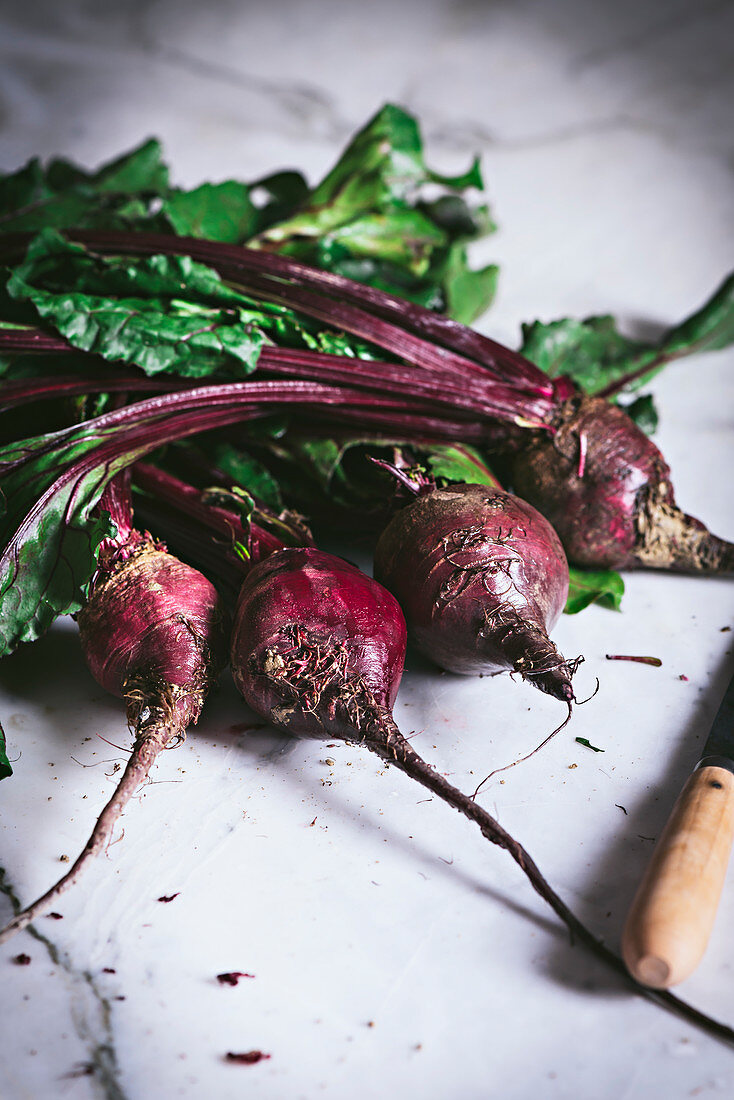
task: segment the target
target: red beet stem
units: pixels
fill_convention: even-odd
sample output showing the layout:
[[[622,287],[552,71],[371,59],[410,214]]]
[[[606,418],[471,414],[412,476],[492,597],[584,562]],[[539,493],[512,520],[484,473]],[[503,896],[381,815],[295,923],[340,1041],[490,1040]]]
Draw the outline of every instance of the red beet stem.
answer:
[[[170,379],[152,379],[129,373],[124,375],[114,376],[65,375],[5,381],[0,388],[3,412],[15,407],[41,400],[55,400],[72,396],[99,393],[161,392],[193,388],[190,380]]]
[[[656,657],[650,656],[624,655],[618,655],[606,654],[606,660],[628,661],[660,667],[662,664],[662,660]]]
[[[249,555],[248,561],[252,564],[283,548],[285,544],[279,537],[260,525],[253,519],[245,529],[240,515],[218,503],[206,500],[206,494],[169,473],[150,464],[136,463],[133,473],[136,486],[161,501],[186,514],[190,519],[198,522],[226,539],[229,544],[238,543],[247,547]]]
[[[197,239],[160,234],[132,233],[97,230],[69,230],[66,235],[71,239],[90,244],[102,251],[150,255],[157,253],[187,255],[216,269],[224,277],[263,290],[270,300],[281,294],[289,305],[379,345],[399,356],[428,367],[448,365],[466,375],[477,373],[502,378],[520,390],[542,397],[553,398],[554,383],[526,358],[462,325],[413,303],[408,303],[382,291],[269,252]]]
[[[208,242],[157,235],[80,231],[69,236],[113,253],[150,254],[160,251],[188,255],[214,266],[224,278],[341,327],[410,362],[426,380],[436,382],[434,394],[421,393],[419,415],[427,414],[422,433],[444,439],[435,402],[448,371],[472,386],[485,384],[481,395],[452,404],[453,384],[447,382],[447,401],[452,410],[456,439],[477,442],[476,425],[461,427],[465,417],[473,411],[524,428],[546,429],[527,439],[513,462],[513,484],[519,494],[529,500],[556,526],[570,560],[581,565],[609,568],[650,567],[704,573],[734,571],[734,544],[711,535],[702,523],[677,508],[667,465],[657,449],[621,410],[599,398],[585,398],[567,378],[554,379],[550,393],[548,380],[532,365],[497,345],[484,348],[493,366],[489,373],[478,363],[453,350],[459,344],[479,352],[484,345],[471,334],[422,316],[426,330],[441,331],[452,346],[437,346],[406,328],[399,301],[389,295],[375,313],[379,292],[368,301],[357,283],[351,291],[340,285],[337,299],[322,291],[331,284],[320,273],[271,254]],[[368,426],[401,431],[394,418],[398,409],[380,408]],[[484,434],[484,441],[508,445],[508,431],[497,427]],[[15,237],[0,243],[7,256],[19,251],[25,238]],[[402,436],[412,434],[417,427],[403,405]],[[341,420],[356,419],[354,405],[341,410]],[[501,359],[501,378],[491,372]],[[385,364],[384,387],[392,387]],[[363,362],[354,362],[357,377]],[[412,310],[411,326],[420,313]]]
[[[465,377],[448,363],[430,360],[428,369],[416,371],[416,366],[425,367],[426,354],[418,361],[409,355],[404,356],[413,365],[376,360],[360,359],[356,370],[354,358],[318,352],[308,349],[292,349],[266,346],[260,351],[257,369],[264,374],[355,386],[380,393],[404,396],[407,390],[438,410],[464,411],[475,416],[514,420],[520,415],[528,425],[544,426],[547,415],[546,403],[537,409],[531,404],[518,405],[518,389],[501,381],[489,380],[478,367],[479,377]],[[47,352],[84,354],[64,339],[36,330],[0,332],[0,348],[12,354]],[[91,387],[100,391],[125,388],[117,383],[131,377],[133,384],[130,389],[163,390],[182,387],[186,382],[179,379],[141,379],[137,372],[128,372],[115,379],[114,367],[100,359],[101,378],[92,379]],[[6,392],[15,403],[33,399],[33,384],[38,385],[38,380],[3,384],[3,398]],[[101,385],[106,375],[110,380],[110,386]]]

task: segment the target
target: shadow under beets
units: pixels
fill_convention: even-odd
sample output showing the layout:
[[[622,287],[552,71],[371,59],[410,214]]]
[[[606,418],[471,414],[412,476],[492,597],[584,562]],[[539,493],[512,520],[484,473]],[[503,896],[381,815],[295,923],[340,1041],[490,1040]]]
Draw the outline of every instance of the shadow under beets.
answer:
[[[361,830],[367,829],[382,841],[387,841],[388,847],[405,855],[419,868],[458,884],[465,889],[488,898],[548,933],[564,936],[563,927],[550,912],[548,917],[539,914],[507,894],[489,885],[482,879],[464,870],[455,862],[447,863],[437,850],[432,850],[414,837],[410,840],[392,828],[385,816],[372,819],[360,804],[360,811],[356,811],[348,799],[341,797],[334,785],[327,790],[312,773],[301,772],[297,777],[298,783],[296,788],[300,801],[306,796],[318,814],[338,813],[342,821]],[[275,748],[268,758],[277,770],[279,762],[287,753]],[[508,858],[498,847],[486,841],[487,846],[492,852],[492,858],[504,859]],[[404,780],[413,786],[413,790],[428,796],[427,790],[406,775]],[[370,752],[356,744],[347,747],[356,754]],[[474,827],[467,819],[466,824],[469,835]],[[446,805],[446,813],[455,814],[454,808]],[[314,739],[313,744],[322,745],[322,741]],[[382,757],[371,754],[383,764]],[[435,795],[429,795],[433,800],[440,801]],[[293,744],[302,739],[292,738]],[[532,890],[528,882],[527,889]]]
[[[17,742],[22,752],[23,734],[28,728],[28,716],[22,716],[23,724],[17,735],[12,723],[12,707],[22,712],[24,704],[32,707],[50,749],[66,752],[88,735],[94,736],[99,725],[108,723],[111,715],[120,714],[120,742],[124,742],[127,733],[124,703],[104,691],[93,679],[84,659],[76,626],[69,620],[54,624],[43,637],[31,644],[24,644],[0,661],[0,689],[6,694],[5,713],[1,716],[9,742]]]
[[[326,788],[311,770],[294,771],[289,759],[302,742],[307,740],[321,751],[330,739],[306,739],[285,734],[267,723],[246,705],[235,688],[229,673],[225,672],[218,689],[209,699],[195,736],[211,745],[230,744],[242,758],[269,765],[273,775],[279,773],[301,800],[307,798],[319,818],[336,814],[351,827],[369,831],[382,841],[387,840],[390,849],[407,855],[418,871],[426,871],[456,883],[467,890],[484,896],[548,933],[564,937],[564,928],[551,913],[546,917],[453,863],[447,864],[440,854],[415,838],[409,841],[392,827],[385,816],[371,818],[368,811],[355,809],[348,799],[340,794],[337,785]],[[413,667],[433,671],[435,666],[415,652]],[[504,859],[509,858],[487,840],[493,858]],[[370,752],[356,744],[345,747],[356,756]],[[406,775],[405,779],[417,792],[428,793]],[[470,836],[473,827],[467,820],[466,826]],[[456,813],[452,807],[446,806],[446,813]],[[375,753],[375,760],[383,761]]]
[[[87,672],[82,653],[77,629],[73,624],[62,622],[53,626],[42,638],[31,644],[22,644],[17,650],[0,661],[0,686],[9,693],[32,702],[45,701],[47,697],[62,697],[68,690],[69,684]]]

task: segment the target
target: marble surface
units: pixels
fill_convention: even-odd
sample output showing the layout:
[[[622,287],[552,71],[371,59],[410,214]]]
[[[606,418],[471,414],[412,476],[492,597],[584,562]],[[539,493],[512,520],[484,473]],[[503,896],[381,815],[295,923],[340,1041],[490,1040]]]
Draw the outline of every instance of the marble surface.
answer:
[[[468,823],[357,748],[289,741],[265,727],[257,729],[225,679],[195,734],[164,758],[124,818],[124,834],[58,908],[64,919],[43,918],[1,950],[2,1100],[147,1100],[151,1097],[369,1100],[397,1095],[424,1100],[732,1096],[732,1051],[633,993],[569,938],[505,854],[487,845]],[[315,178],[378,105],[392,98],[420,115],[432,165],[449,171],[479,152],[500,231],[475,249],[476,260],[501,264],[501,290],[481,329],[516,344],[521,320],[613,311],[631,333],[650,333],[681,318],[707,296],[732,266],[732,4],[518,0],[370,4],[146,0],[108,5],[70,0],[0,7],[0,167],[10,169],[32,155],[62,154],[92,165],[154,133],[162,138],[178,183],[256,175],[292,163]],[[630,574],[622,614],[596,609],[561,621],[554,636],[567,655],[585,654],[577,691],[601,690],[541,754],[485,787],[481,801],[527,846],[547,877],[589,926],[616,947],[627,908],[660,829],[704,738],[731,671],[734,588],[729,580]],[[0,664],[0,708],[17,774],[2,786],[0,921],[48,886],[82,845],[124,759],[127,736],[119,702],[104,696],[82,665],[74,624],[62,621],[46,638]],[[420,750],[463,789],[536,744],[558,722],[558,705],[519,683],[441,676],[412,656],[395,713]],[[658,442],[672,466],[680,503],[733,539],[733,353],[721,352],[673,366],[653,385],[662,416]],[[717,1018],[734,1024],[734,880],[731,873],[709,951],[679,994]],[[605,653],[649,653],[662,657],[662,668],[605,661]],[[271,1056],[254,1066],[227,1065],[225,1052],[257,1049]],[[236,969],[254,975],[233,988],[217,984],[216,974]],[[575,743],[586,736],[603,754]]]

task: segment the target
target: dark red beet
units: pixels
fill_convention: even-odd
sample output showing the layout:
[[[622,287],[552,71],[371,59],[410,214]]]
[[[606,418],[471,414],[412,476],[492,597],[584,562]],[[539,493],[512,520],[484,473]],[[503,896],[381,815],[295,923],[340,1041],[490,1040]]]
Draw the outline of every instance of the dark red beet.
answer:
[[[506,850],[526,874],[532,886],[569,928],[572,934],[627,981],[631,980],[622,960],[582,924],[545,879],[529,854],[488,812],[431,768],[400,733],[389,712],[401,677],[406,630],[397,602],[376,582],[364,577],[356,568],[326,553],[310,549],[286,549],[254,567],[241,589],[230,653],[234,678],[250,707],[295,735],[324,735],[362,743],[475,823],[487,840]],[[734,1031],[700,1013],[668,992],[652,991],[632,983],[639,993],[667,1006],[707,1030],[732,1042]]]
[[[200,573],[177,559],[132,527],[128,472],[111,481],[99,506],[109,510],[117,525],[117,537],[105,540],[99,554],[100,567],[85,608],[78,615],[82,648],[91,672],[104,689],[126,700],[128,723],[136,738],[118,787],[100,815],[86,845],[67,873],[38,900],[17,914],[0,933],[0,943],[30,923],[75,883],[89,861],[104,849],[125,806],[147,776],[154,761],[166,746],[184,736],[187,727],[198,720],[206,694],[225,662],[225,614],[214,586]]]
[[[395,597],[354,566],[330,554],[311,548],[286,549],[255,566],[243,584],[235,617],[232,645],[232,669],[236,684],[253,710],[297,734],[358,739],[367,727],[393,723],[390,715],[402,673],[406,643],[406,626]]]
[[[212,676],[212,649],[222,651],[224,615],[214,586],[203,575],[147,539],[140,539],[131,556],[122,561],[95,589],[91,598],[78,617],[82,649],[93,676],[107,691],[126,700],[130,724],[137,728],[143,708],[160,710],[169,726],[182,729],[198,719]],[[216,662],[217,672],[222,664],[221,656]]]
[[[668,466],[656,446],[638,429],[625,412],[601,398],[576,396],[563,403],[556,417],[553,434],[539,433],[513,457],[512,482],[518,493],[537,507],[555,526],[570,560],[580,565],[618,569],[648,567],[707,573],[727,572],[734,569],[734,545],[712,535],[702,523],[677,508]]]
[[[397,597],[405,614],[412,641],[420,651],[447,670],[467,674],[513,670],[544,691],[568,703],[574,699],[571,676],[576,664],[565,661],[547,635],[564,608],[569,583],[567,562],[559,540],[549,523],[530,504],[505,492],[479,485],[456,484],[422,494],[396,514],[383,532],[375,550],[375,576]]]

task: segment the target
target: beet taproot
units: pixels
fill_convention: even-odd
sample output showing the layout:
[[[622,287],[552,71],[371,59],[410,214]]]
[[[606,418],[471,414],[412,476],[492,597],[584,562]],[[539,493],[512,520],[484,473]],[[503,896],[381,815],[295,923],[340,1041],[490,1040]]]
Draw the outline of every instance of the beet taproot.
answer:
[[[355,566],[325,552],[310,548],[284,549],[253,568],[242,586],[233,625],[231,663],[235,682],[250,706],[275,723],[300,735],[319,736],[324,734],[357,740],[374,726],[375,734],[393,732],[391,712],[402,673],[406,644],[406,629],[402,612],[393,596]]]
[[[701,522],[678,508],[668,466],[657,447],[620,408],[599,397],[573,396],[560,407],[552,434],[538,433],[523,440],[523,447],[512,457],[511,478],[515,490],[544,514],[556,529],[572,562],[593,568],[626,569],[644,567],[703,573],[731,572],[734,567],[734,545],[711,534]]]
[[[528,852],[476,800],[460,791],[422,759],[396,726],[390,710],[400,682],[406,627],[398,604],[377,582],[365,577],[353,566],[323,552],[309,549],[286,549],[254,567],[242,586],[235,616],[231,650],[232,670],[237,686],[250,706],[263,717],[294,735],[335,737],[364,745],[475,823],[487,841],[507,851],[526,875],[533,888],[568,927],[571,934],[643,996],[665,1006],[718,1037],[734,1042],[734,1032],[668,992],[650,990],[632,981],[621,958],[581,922],[549,884]]]
[[[197,570],[178,560],[148,535],[132,527],[129,470],[110,481],[98,506],[109,511],[117,526],[117,536],[103,540],[99,554],[99,567],[86,604],[78,616],[82,649],[92,675],[105,690],[125,700],[128,724],[134,735],[134,744],[118,786],[102,811],[84,847],[66,874],[35,902],[21,911],[0,932],[0,943],[22,929],[56,902],[79,878],[89,862],[105,848],[126,805],[146,778],[160,751],[183,737],[188,727],[198,720],[207,693],[226,661],[226,614],[214,585]]]
[[[420,494],[392,518],[380,537],[375,550],[375,576],[396,596],[405,614],[411,638],[417,649],[445,670],[466,674],[514,671],[545,692],[569,704],[575,699],[570,679],[578,662],[564,660],[548,635],[564,608],[569,584],[568,567],[563,548],[552,526],[530,505],[512,494],[487,486],[459,483]]]

